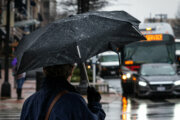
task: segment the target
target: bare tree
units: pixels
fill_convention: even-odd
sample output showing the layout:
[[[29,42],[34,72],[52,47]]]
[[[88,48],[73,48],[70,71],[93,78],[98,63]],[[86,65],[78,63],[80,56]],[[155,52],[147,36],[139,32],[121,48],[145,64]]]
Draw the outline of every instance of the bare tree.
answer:
[[[107,0],[90,0],[89,7],[91,12],[92,11],[97,10],[103,7],[108,4]]]
[[[77,14],[78,10],[78,0],[58,0],[57,4],[57,8],[58,18],[66,17],[67,16]],[[107,0],[89,0],[89,11],[94,11],[99,9],[106,5],[108,3]]]
[[[176,18],[173,22],[172,20],[172,25],[176,38],[180,38],[180,5],[179,6],[176,14]]]
[[[66,17],[67,16],[76,14],[77,8],[77,0],[58,0],[57,5],[57,11],[58,17]]]

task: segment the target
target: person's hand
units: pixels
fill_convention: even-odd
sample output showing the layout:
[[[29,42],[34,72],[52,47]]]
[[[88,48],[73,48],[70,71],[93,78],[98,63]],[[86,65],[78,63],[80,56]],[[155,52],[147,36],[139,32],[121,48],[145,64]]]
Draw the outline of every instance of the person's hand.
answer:
[[[97,90],[93,87],[88,86],[87,93],[88,104],[89,103],[96,102],[100,102],[101,98],[101,96],[99,92],[97,91],[95,91]]]

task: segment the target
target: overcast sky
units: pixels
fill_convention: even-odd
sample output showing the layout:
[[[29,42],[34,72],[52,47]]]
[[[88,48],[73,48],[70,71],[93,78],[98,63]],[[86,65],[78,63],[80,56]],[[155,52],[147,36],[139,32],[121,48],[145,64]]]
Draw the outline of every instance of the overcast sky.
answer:
[[[100,10],[124,10],[128,12],[132,15],[137,18],[142,22],[145,20],[143,19],[150,17],[150,16],[153,17],[156,15],[154,14],[161,14],[159,13],[167,14],[168,16],[168,18],[175,18],[179,4],[180,4],[180,0],[108,0],[110,3],[105,7]]]
[[[122,10],[126,11],[138,19],[142,22],[143,22],[145,18],[149,18],[151,15],[151,17],[155,17],[156,14],[160,14],[160,13],[169,15],[168,16],[168,18],[175,18],[178,9],[178,5],[180,8],[180,0],[105,0],[109,2],[109,4],[100,10],[112,11],[110,10]],[[64,8],[63,10],[63,6],[58,6],[58,12],[61,12],[66,10],[66,9],[70,9],[74,10],[74,8],[72,6],[65,9]],[[57,2],[60,1],[73,1],[71,0],[57,0]],[[72,0],[74,1],[76,0]]]

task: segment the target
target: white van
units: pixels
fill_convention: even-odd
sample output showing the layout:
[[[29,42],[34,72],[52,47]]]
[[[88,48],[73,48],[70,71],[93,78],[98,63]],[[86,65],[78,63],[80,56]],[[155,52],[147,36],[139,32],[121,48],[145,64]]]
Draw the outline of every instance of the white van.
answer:
[[[119,61],[118,54],[112,51],[106,51],[108,52],[104,52],[98,55],[98,59],[100,70],[100,75],[101,77],[110,76],[118,76],[119,74]]]

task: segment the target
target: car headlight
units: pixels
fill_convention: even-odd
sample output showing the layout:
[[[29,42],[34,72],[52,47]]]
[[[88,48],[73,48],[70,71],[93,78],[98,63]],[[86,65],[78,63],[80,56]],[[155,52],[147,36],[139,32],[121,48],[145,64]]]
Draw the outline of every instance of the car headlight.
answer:
[[[180,80],[178,80],[174,82],[174,85],[180,85]]]
[[[126,74],[126,75],[128,79],[131,78],[131,74],[129,73]]]
[[[143,81],[139,81],[138,84],[141,86],[145,86],[143,87],[147,86],[147,83]]]

